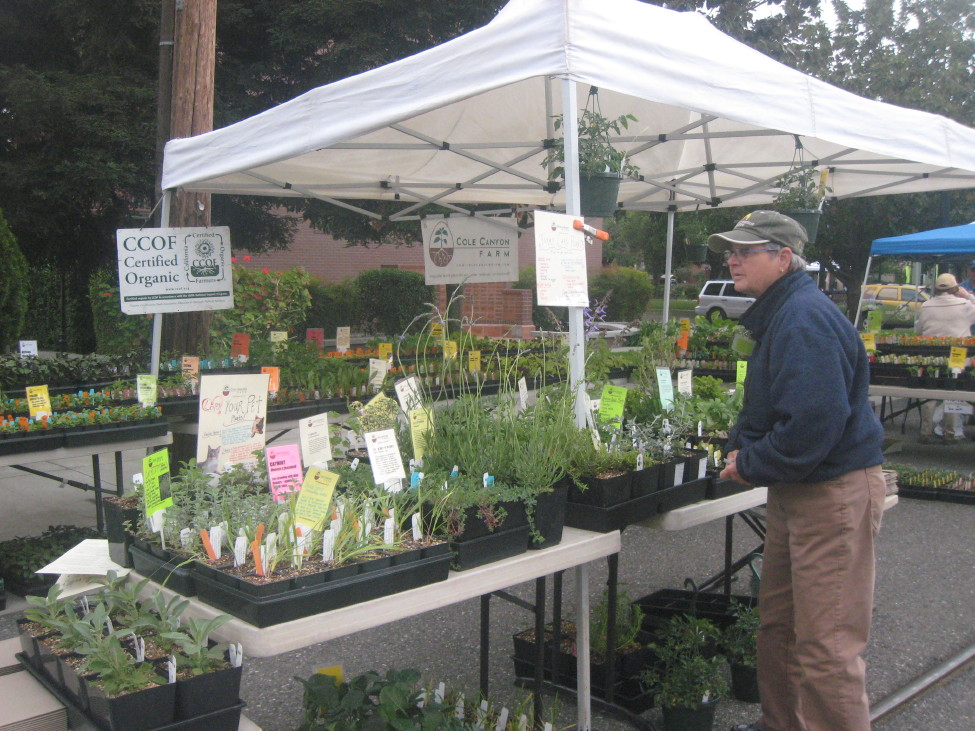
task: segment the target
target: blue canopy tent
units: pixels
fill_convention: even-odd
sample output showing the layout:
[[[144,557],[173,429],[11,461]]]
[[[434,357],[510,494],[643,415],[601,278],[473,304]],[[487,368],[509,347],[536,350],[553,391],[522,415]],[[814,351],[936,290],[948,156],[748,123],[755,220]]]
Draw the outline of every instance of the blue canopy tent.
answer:
[[[865,288],[870,273],[873,257],[893,255],[908,256],[914,259],[931,260],[938,260],[951,257],[960,259],[975,254],[975,223],[935,229],[905,235],[875,239],[872,243],[863,283]],[[857,311],[856,322],[860,322],[863,298],[861,289],[861,296]]]

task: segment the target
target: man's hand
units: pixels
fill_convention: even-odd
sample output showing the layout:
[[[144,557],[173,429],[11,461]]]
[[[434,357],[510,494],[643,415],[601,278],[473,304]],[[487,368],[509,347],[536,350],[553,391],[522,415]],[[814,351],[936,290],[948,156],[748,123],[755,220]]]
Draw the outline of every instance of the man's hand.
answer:
[[[726,455],[726,465],[718,477],[724,479],[728,479],[744,485],[751,485],[737,472],[736,459],[739,450],[734,450]]]

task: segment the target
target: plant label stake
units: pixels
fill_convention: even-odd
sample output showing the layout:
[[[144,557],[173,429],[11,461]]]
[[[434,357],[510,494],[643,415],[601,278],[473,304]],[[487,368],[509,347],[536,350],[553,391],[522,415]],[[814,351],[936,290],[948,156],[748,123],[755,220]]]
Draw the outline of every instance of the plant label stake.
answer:
[[[638,471],[644,469],[644,454],[642,451],[637,454],[636,468]]]
[[[437,687],[435,691],[435,701],[439,704],[443,704],[446,690],[444,682],[440,682]]]
[[[273,562],[276,556],[277,533],[271,533],[265,538],[263,556],[263,560],[266,566]]]
[[[246,562],[246,557],[248,544],[246,536],[241,535],[236,538],[233,551],[234,555],[234,566],[237,567],[242,565]]]
[[[350,465],[350,470],[355,471],[359,465],[360,460],[358,459],[360,458],[354,458]]]
[[[133,649],[136,661],[141,663],[145,661],[145,641],[134,632],[131,632],[133,645]]]
[[[334,549],[335,533],[334,529],[330,528],[322,532],[322,549],[323,559],[326,563],[332,561],[334,556]]]
[[[495,731],[504,731],[507,727],[508,720],[509,714],[509,710],[505,707],[503,707],[498,719],[495,729]]]
[[[168,683],[171,684],[176,682],[176,664],[175,657],[171,655],[167,661],[166,666],[167,667]]]
[[[180,543],[183,550],[189,551],[191,547],[192,543],[192,530],[188,528],[181,529],[179,534],[180,538]]]
[[[463,720],[465,712],[464,709],[464,694],[460,693],[458,697],[457,701],[455,705],[455,712],[454,714],[456,719]]]
[[[212,560],[216,560],[217,556],[214,551],[209,535],[206,529],[201,529],[199,533],[202,543],[203,541],[204,548],[208,556]]]
[[[420,523],[420,517],[419,513],[414,513],[411,517],[412,536],[414,541],[420,541],[422,537],[422,533]]]
[[[219,525],[210,528],[209,536],[215,559],[221,558],[222,554],[222,548],[225,531],[223,527]]]
[[[389,518],[384,521],[384,535],[383,539],[385,544],[392,544],[395,540],[395,521],[391,518]]]
[[[238,642],[239,643],[229,643],[228,646],[229,659],[232,667],[241,667],[244,658],[242,644]]]

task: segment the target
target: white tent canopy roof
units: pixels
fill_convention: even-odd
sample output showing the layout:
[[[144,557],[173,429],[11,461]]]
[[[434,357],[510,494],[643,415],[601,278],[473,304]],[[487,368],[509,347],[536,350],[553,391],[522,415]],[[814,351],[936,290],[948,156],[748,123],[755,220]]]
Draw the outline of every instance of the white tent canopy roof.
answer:
[[[418,205],[435,198],[440,204],[487,203],[564,207],[563,193],[546,193],[543,140],[553,138],[552,117],[562,111],[560,79],[576,81],[581,107],[591,85],[599,88],[600,109],[607,118],[629,113],[638,118],[617,144],[639,168],[643,179],[624,180],[619,200],[625,208],[643,210],[692,209],[700,205],[750,205],[768,203],[776,192],[772,181],[791,167],[800,137],[805,161],[830,170],[828,183],[833,198],[975,187],[975,131],[945,118],[861,98],[787,67],[719,32],[698,14],[676,12],[632,0],[512,0],[490,24],[415,56],[319,88],[249,119],[197,137],[169,141],[165,151],[163,187],[229,194],[416,201]]]

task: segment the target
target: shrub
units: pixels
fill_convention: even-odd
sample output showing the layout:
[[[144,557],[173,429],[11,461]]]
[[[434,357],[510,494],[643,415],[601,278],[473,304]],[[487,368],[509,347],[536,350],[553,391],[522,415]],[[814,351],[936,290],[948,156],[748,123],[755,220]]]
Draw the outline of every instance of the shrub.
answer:
[[[120,355],[132,352],[148,355],[151,347],[153,315],[125,315],[121,310],[117,272],[110,272],[106,270],[97,270],[91,276],[89,282],[89,297],[91,305],[97,352],[103,355]]]
[[[427,304],[433,301],[434,295],[433,287],[424,284],[424,276],[419,273],[395,269],[377,269],[362,272],[356,277],[354,284],[360,326],[368,333],[398,335],[403,333],[416,316],[427,312]]]
[[[630,268],[613,266],[605,268],[589,280],[590,301],[604,302],[608,294],[606,319],[612,321],[629,321],[641,318],[646,311],[651,296],[652,288],[649,275],[645,272]]]
[[[215,311],[211,327],[211,343],[213,347],[229,351],[233,334],[237,332],[251,334],[253,348],[253,339],[268,340],[270,331],[283,331],[294,334],[299,326],[304,323],[311,299],[309,288],[312,280],[305,270],[296,267],[284,272],[272,272],[268,269],[257,270],[233,266],[235,308]]]
[[[324,328],[326,338],[334,338],[336,327],[356,325],[356,290],[352,279],[346,279],[341,282],[332,284],[325,284],[314,280],[309,284],[310,304],[305,320],[300,329],[299,336],[308,328]]]
[[[563,331],[568,329],[568,308],[562,307],[539,306],[537,297],[536,272],[535,267],[527,267],[520,270],[518,279],[514,286],[518,289],[529,289],[532,293],[532,319],[537,329],[551,331]]]
[[[0,279],[0,312],[4,313],[0,319],[0,353],[20,337],[27,313],[29,273],[26,260],[1,211],[0,213],[0,259],[4,265],[4,275]]]

